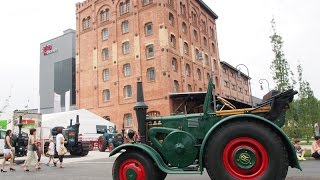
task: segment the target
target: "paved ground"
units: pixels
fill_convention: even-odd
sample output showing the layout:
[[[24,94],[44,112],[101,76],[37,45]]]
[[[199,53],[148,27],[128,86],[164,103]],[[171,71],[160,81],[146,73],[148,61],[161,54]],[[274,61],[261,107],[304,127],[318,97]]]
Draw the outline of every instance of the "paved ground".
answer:
[[[33,169],[29,172],[24,172],[20,166],[15,166],[17,172],[0,173],[0,180],[17,180],[21,179],[26,180],[112,180],[111,173],[113,162],[115,158],[108,158],[109,153],[91,152],[87,157],[80,158],[74,157],[70,157],[65,158],[65,168],[62,169],[53,167],[48,167],[42,164],[42,170],[38,171]],[[320,161],[310,160],[308,161],[301,162],[301,165],[304,171],[289,168],[287,179],[290,180],[320,180]],[[205,180],[210,179],[205,171],[204,175],[168,175],[167,180]],[[47,159],[43,157],[41,163],[45,163]],[[2,158],[0,161],[2,162]]]

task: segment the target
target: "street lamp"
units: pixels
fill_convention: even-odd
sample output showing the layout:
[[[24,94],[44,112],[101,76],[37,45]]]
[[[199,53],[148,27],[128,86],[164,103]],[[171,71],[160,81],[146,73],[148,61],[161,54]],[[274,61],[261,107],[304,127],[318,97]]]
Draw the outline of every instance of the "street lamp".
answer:
[[[260,87],[262,91],[263,89],[263,81],[266,81],[268,86],[268,91],[270,91],[270,88],[269,83],[267,79],[259,79]]]
[[[252,95],[251,92],[252,92],[251,89],[250,79],[249,70],[247,66],[243,64],[238,64],[236,67],[236,68],[238,71],[238,77],[242,75],[241,74],[240,68],[241,70],[240,66],[244,66],[246,69],[248,74],[249,84],[248,82],[249,87],[249,91],[250,97],[251,106],[253,107]]]

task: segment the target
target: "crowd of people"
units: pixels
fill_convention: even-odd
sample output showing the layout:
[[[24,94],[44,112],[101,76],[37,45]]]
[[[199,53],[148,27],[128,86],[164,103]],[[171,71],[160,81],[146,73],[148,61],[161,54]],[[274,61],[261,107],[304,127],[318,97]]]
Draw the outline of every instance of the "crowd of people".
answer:
[[[36,129],[30,129],[30,132],[28,140],[27,152],[27,156],[22,167],[25,172],[30,172],[29,167],[33,167],[37,170],[41,170],[40,163],[41,155],[40,146],[39,148],[40,143],[38,139],[37,141],[36,134]],[[53,142],[53,138],[50,138],[50,143],[48,148],[47,155],[49,158],[48,163],[45,164],[49,167],[52,160],[52,166],[57,166],[59,162],[59,167],[63,169],[63,160],[64,156],[67,152],[67,150],[65,146],[64,145],[65,139],[63,135],[62,134],[62,128],[58,128],[57,130],[56,143]],[[4,156],[1,169],[1,173],[7,172],[6,167],[6,161],[10,161],[9,171],[15,171],[16,169],[14,168],[15,150],[14,143],[12,140],[12,131],[7,129],[5,137],[4,152]],[[55,151],[57,152],[58,156],[58,160],[55,161],[54,157]]]

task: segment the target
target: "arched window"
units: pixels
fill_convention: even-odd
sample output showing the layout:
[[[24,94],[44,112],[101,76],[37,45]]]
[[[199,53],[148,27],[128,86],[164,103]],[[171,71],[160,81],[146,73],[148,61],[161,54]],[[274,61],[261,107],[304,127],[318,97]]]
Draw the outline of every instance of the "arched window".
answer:
[[[198,34],[197,30],[194,29],[193,33],[194,37],[194,39],[197,43],[198,39]]]
[[[121,2],[119,7],[120,9],[120,15],[122,15],[130,12],[130,7],[131,3],[130,5],[130,0],[126,0],[124,4],[124,2]]]
[[[110,74],[109,69],[104,69],[103,72],[103,80],[106,81],[110,79]]]
[[[132,89],[131,85],[128,85],[124,86],[124,91],[123,94],[124,92],[124,97],[127,98],[132,97]]]
[[[219,84],[218,77],[215,77],[215,84],[216,88],[219,88]]]
[[[198,67],[197,72],[197,79],[200,80],[201,80],[201,71]]]
[[[215,53],[216,49],[215,51],[215,44],[213,42],[211,46],[212,46],[212,53]]]
[[[151,58],[154,57],[154,46],[155,45],[151,44],[147,46],[146,47],[146,56],[147,58]]]
[[[109,49],[108,48],[104,48],[102,51],[102,60],[108,60],[109,58]]]
[[[207,73],[207,78],[208,82],[209,82],[211,75],[210,77],[210,73]]]
[[[174,8],[174,0],[168,0],[168,5]]]
[[[198,23],[196,22],[198,22],[197,19],[198,17],[195,11],[194,9],[191,13],[192,24],[193,22],[195,26],[196,24],[196,27]]]
[[[153,67],[149,68],[147,70],[147,77],[148,81],[155,81],[156,75],[155,68]]]
[[[182,32],[186,34],[187,32],[187,26],[185,22],[182,22]]]
[[[203,44],[206,48],[207,44],[207,38],[205,37],[203,37]]]
[[[110,90],[109,89],[105,89],[104,91],[103,89],[103,98],[104,102],[110,101]]]
[[[173,92],[175,93],[179,92],[179,82],[176,80],[174,80],[174,85]]]
[[[183,49],[185,54],[188,55],[189,55],[189,48],[188,43],[184,42],[184,44]]]
[[[123,54],[128,54],[130,50],[130,46],[129,41],[127,41],[122,44],[122,48]]]
[[[188,92],[192,92],[192,86],[189,84],[188,83],[187,90]]]
[[[142,0],[142,5],[145,6],[153,3],[153,0]]]
[[[151,22],[149,22],[145,24],[145,35],[147,36],[152,34],[153,32],[153,23]]]
[[[108,9],[104,9],[106,10],[101,10],[100,15],[100,22],[104,22],[109,20],[110,18],[110,10]]]
[[[172,67],[173,71],[177,71],[178,69],[177,59],[175,58],[173,58],[172,61]]]
[[[172,34],[171,33],[170,39],[170,43],[171,47],[175,48],[176,46],[176,39],[174,35]]]
[[[89,15],[86,19],[85,17],[82,21],[82,26],[84,31],[85,30],[89,28],[90,28],[91,24],[91,19]]]
[[[108,40],[109,36],[109,32],[107,28],[104,28],[102,31],[102,40]]]
[[[123,72],[125,77],[127,77],[131,75],[131,66],[128,62],[127,64],[124,64],[123,67]]]
[[[169,13],[169,24],[173,26],[174,26],[174,15],[171,13]]]
[[[204,57],[205,61],[205,64],[208,65],[209,65],[209,57],[206,53],[205,55],[205,59]]]
[[[129,31],[129,22],[130,21],[126,20],[122,22],[122,31],[123,35],[124,33],[128,33]]]
[[[125,4],[122,2],[121,1],[119,8],[120,6],[120,15],[123,15],[125,12]]]
[[[185,70],[186,76],[191,76],[191,69],[189,64],[187,63],[185,67]]]

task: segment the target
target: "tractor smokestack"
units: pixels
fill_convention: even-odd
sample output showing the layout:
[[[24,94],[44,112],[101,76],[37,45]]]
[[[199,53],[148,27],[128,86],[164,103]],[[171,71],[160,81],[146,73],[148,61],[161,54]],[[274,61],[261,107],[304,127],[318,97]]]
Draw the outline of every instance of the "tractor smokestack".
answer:
[[[19,132],[18,136],[21,140],[22,135],[21,130],[23,125],[22,122],[22,116],[19,116],[19,123],[18,121]]]
[[[144,99],[143,91],[142,82],[137,82],[137,101],[135,106],[134,107],[135,112],[136,110],[136,115],[138,123],[138,130],[140,137],[141,144],[142,143],[146,143],[146,112],[148,108],[149,107],[145,104]]]
[[[76,121],[75,125],[76,135],[75,141],[78,142],[79,130],[80,123],[79,122],[79,115],[76,115]]]
[[[74,120],[70,119],[70,128],[72,125],[72,121]]]

